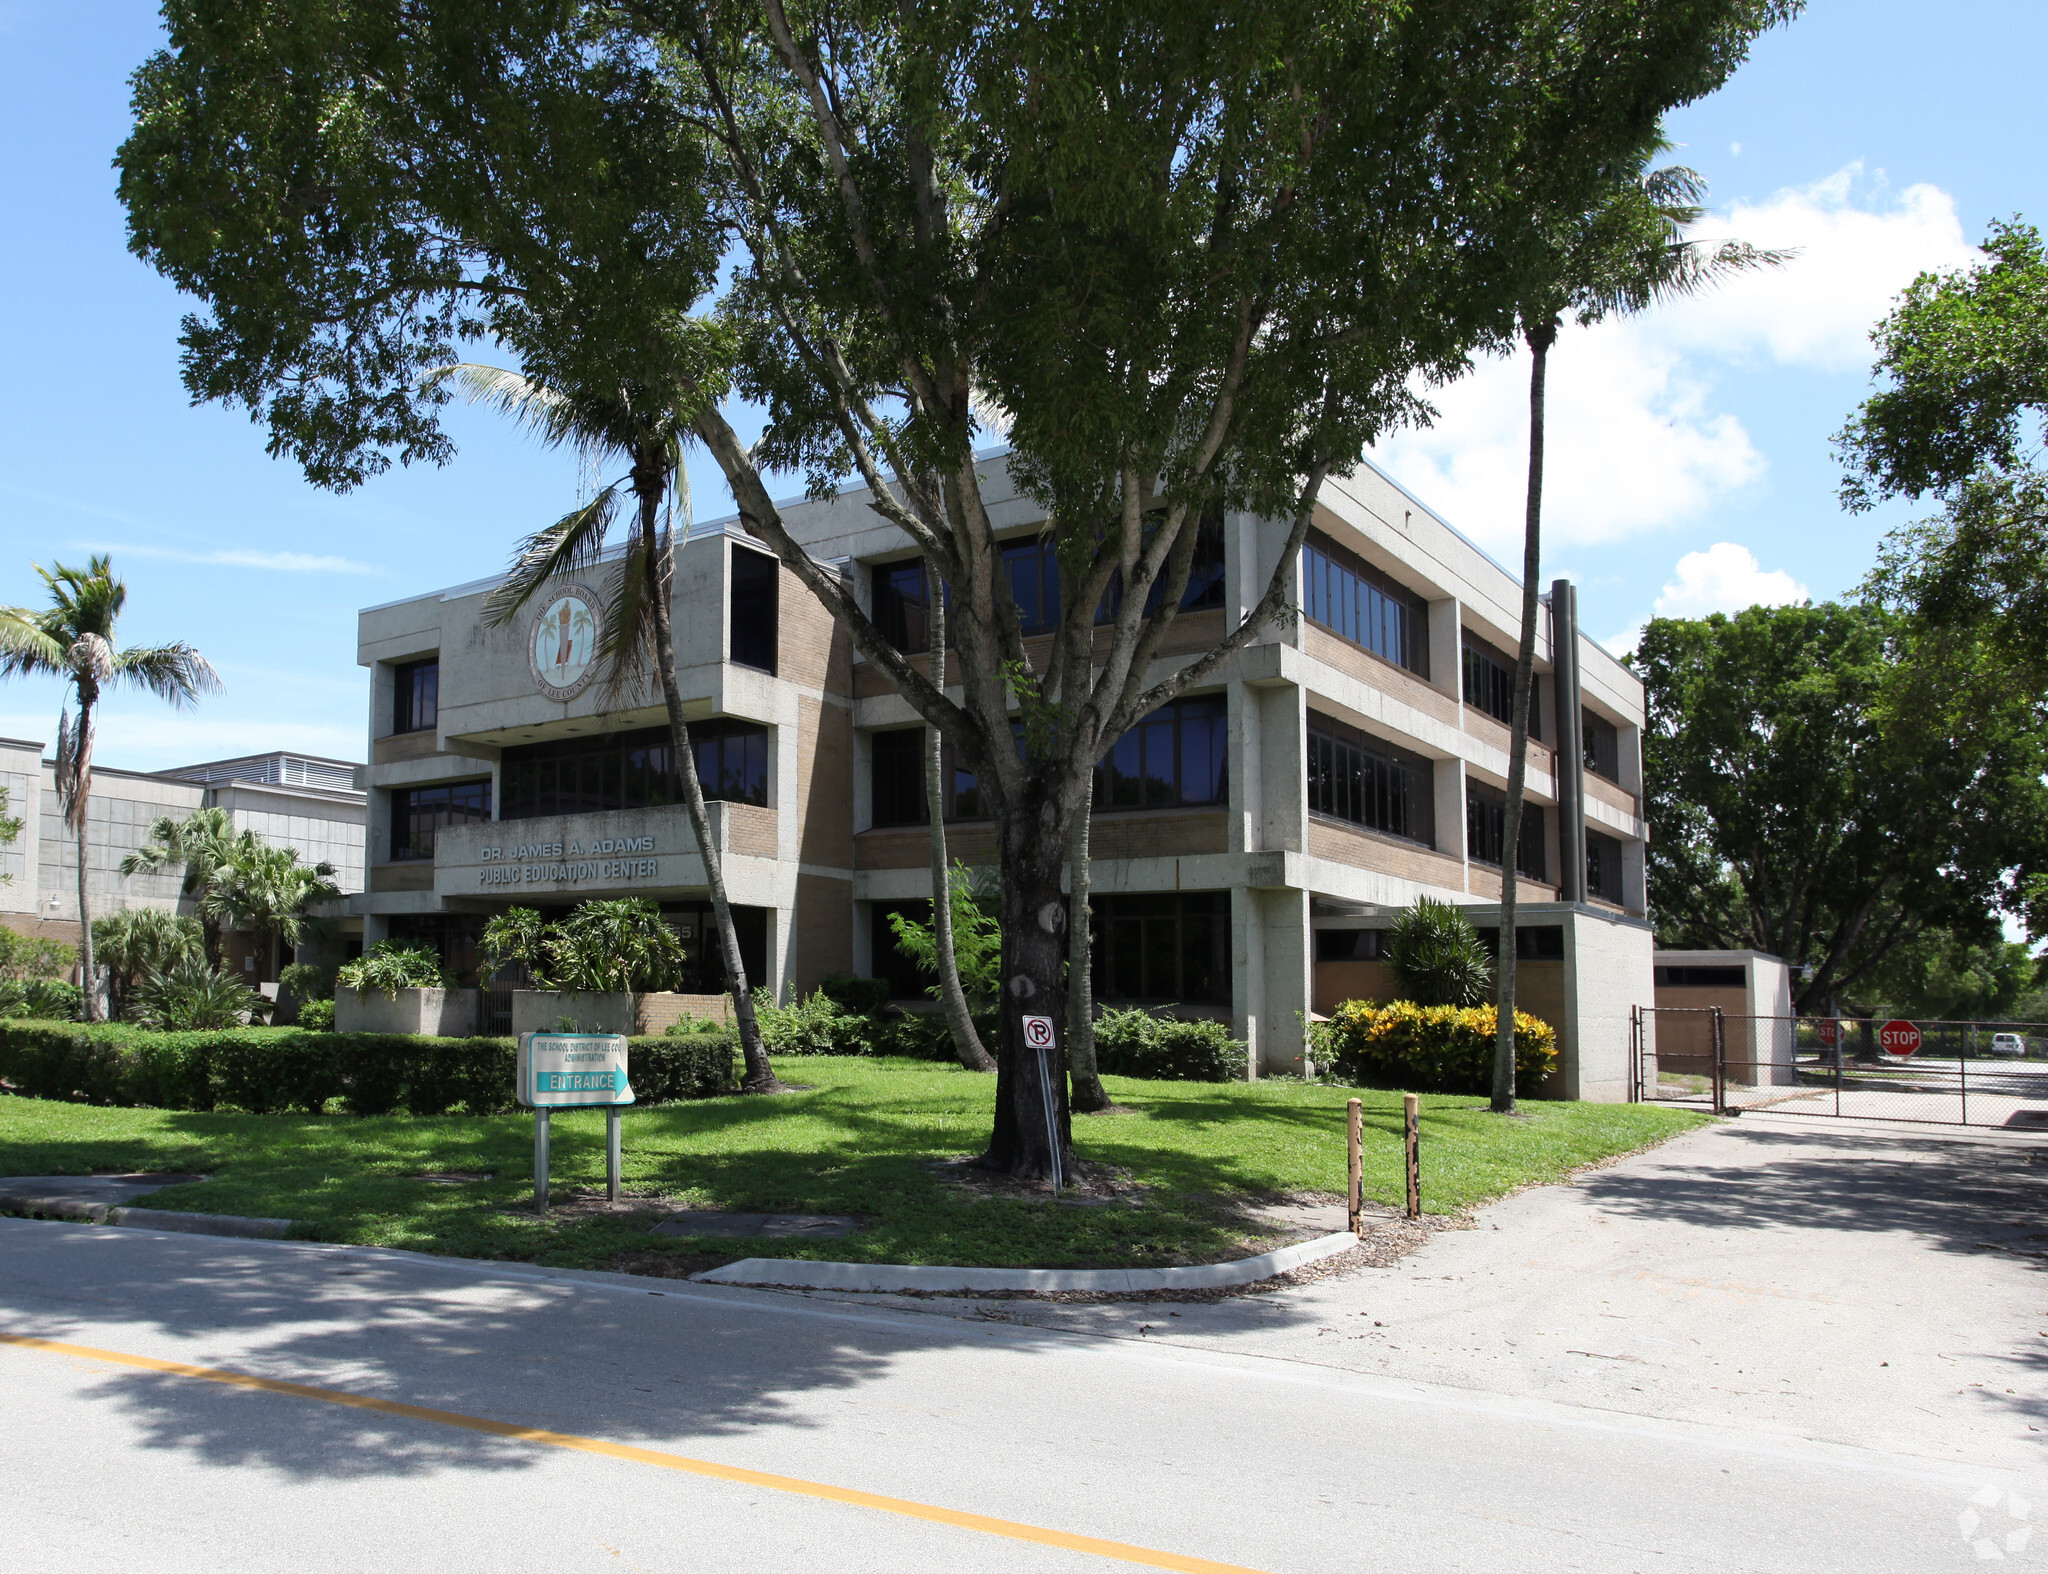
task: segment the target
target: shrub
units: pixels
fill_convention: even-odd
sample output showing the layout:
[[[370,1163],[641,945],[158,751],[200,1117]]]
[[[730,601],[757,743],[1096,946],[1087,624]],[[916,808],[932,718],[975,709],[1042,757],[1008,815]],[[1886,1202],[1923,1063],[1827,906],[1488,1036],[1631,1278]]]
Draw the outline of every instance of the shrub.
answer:
[[[144,1025],[170,1031],[233,1027],[268,1013],[268,1003],[258,993],[196,958],[181,958],[162,970],[146,970],[133,996],[132,1014]]]
[[[1231,1037],[1228,1025],[1220,1021],[1163,1019],[1147,1009],[1104,1009],[1095,1022],[1097,1070],[1106,1074],[1161,1080],[1209,1081],[1213,1082],[1242,1080],[1247,1068],[1247,1046]]]
[[[25,935],[0,927],[0,980],[17,981],[39,978],[58,978],[72,969],[78,961],[76,948],[51,937]]]
[[[318,1031],[333,1031],[335,1024],[335,1002],[331,999],[309,999],[299,1006],[296,1024],[306,1029]]]
[[[401,988],[447,988],[452,983],[434,951],[422,945],[404,945],[396,941],[384,940],[372,944],[362,957],[345,964],[337,971],[338,985],[393,997]]]
[[[795,1056],[869,1053],[872,1049],[867,1019],[847,1015],[820,989],[787,1008],[773,1003],[765,992],[756,993],[754,1004],[764,1046],[771,1054]]]
[[[1329,1021],[1311,1029],[1316,1059],[1329,1058],[1346,1081],[1424,1091],[1483,1094],[1491,1091],[1497,1018],[1492,1004],[1474,1007],[1426,1006],[1403,1000],[1384,1006],[1355,1000],[1341,1004]],[[1557,1064],[1556,1032],[1549,1024],[1519,1011],[1515,1016],[1518,1093],[1535,1093]]]
[[[1405,997],[1426,1006],[1476,1007],[1487,1001],[1493,978],[1493,963],[1473,925],[1455,905],[1423,897],[1401,914],[1388,933],[1389,962]]]
[[[322,1000],[331,1002],[336,985],[338,968],[310,962],[295,962],[281,969],[279,980],[281,992],[288,993],[302,1004]]]
[[[699,1017],[686,1017],[669,1025],[664,1031],[664,1037],[680,1037],[707,1034],[724,1034],[732,1031],[728,1025],[715,1019]]]
[[[82,1015],[83,989],[62,979],[32,977],[20,980],[0,980],[0,1016],[26,1017],[53,1020],[75,1020]]]
[[[514,1106],[515,1042],[499,1038],[452,1039],[415,1036],[260,1028],[161,1033],[126,1024],[90,1025],[0,1020],[0,1079],[32,1097],[206,1111],[227,1104],[256,1114],[289,1109],[316,1112],[338,1097],[351,1114],[372,1115],[404,1110],[417,1115],[440,1115],[458,1107],[473,1115],[504,1112]],[[728,1034],[630,1040],[629,1072],[639,1103],[650,1104],[729,1093],[736,1086],[734,1039]]]
[[[547,923],[536,910],[515,907],[493,918],[484,929],[481,952],[492,968],[515,962],[526,964],[535,989],[603,993],[656,991],[675,987],[688,960],[688,945],[662,915],[656,902],[642,898],[584,900],[559,922]]]
[[[847,974],[834,974],[820,980],[819,990],[835,1003],[844,1015],[877,1016],[884,1014],[890,1000],[890,985],[886,979],[865,978]]]

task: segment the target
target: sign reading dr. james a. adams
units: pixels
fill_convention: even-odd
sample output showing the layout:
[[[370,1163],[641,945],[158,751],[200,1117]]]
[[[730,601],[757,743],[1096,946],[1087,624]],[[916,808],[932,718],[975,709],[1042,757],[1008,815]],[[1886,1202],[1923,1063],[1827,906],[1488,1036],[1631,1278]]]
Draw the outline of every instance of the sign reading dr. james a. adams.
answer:
[[[516,1097],[523,1106],[545,1108],[633,1104],[636,1098],[627,1079],[627,1039],[618,1034],[527,1033],[519,1036]]]
[[[529,632],[530,669],[539,689],[552,700],[565,701],[575,697],[588,684],[594,672],[600,629],[597,597],[584,586],[571,583],[545,600]]]

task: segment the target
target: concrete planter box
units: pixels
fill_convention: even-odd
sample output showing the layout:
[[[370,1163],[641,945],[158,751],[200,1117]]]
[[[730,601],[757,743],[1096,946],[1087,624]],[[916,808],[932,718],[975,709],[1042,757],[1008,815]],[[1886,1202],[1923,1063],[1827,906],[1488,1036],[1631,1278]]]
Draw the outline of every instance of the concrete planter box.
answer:
[[[664,992],[638,994],[624,993],[513,991],[513,1033],[552,1031],[564,1016],[575,1021],[580,1031],[660,1036],[673,1023],[704,1017],[728,1025],[732,1020],[731,1001],[726,995],[698,995]]]
[[[473,989],[404,988],[391,995],[344,986],[337,988],[335,996],[335,1029],[340,1032],[396,1033],[448,1037],[475,1036],[480,1016],[480,991]]]

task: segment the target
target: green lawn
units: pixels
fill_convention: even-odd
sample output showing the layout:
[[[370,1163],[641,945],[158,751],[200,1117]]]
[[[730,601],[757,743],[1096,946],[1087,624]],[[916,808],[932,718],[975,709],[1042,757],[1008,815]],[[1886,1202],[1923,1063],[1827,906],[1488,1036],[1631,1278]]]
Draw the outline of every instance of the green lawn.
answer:
[[[305,1238],[580,1267],[611,1267],[623,1251],[1012,1266],[1125,1266],[1222,1259],[1257,1241],[1229,1213],[1230,1199],[1289,1192],[1342,1193],[1344,1088],[1281,1083],[1215,1085],[1104,1079],[1122,1112],[1076,1120],[1081,1157],[1122,1167],[1147,1187],[1137,1205],[1060,1206],[1047,1197],[978,1197],[932,1174],[923,1163],[977,1152],[986,1137],[992,1081],[951,1066],[902,1060],[810,1058],[780,1064],[780,1074],[814,1089],[771,1099],[732,1097],[625,1112],[625,1187],[679,1206],[859,1215],[867,1227],[843,1240],[700,1242],[648,1236],[646,1218],[538,1219],[505,1210],[531,1205],[532,1117],[261,1116],[105,1108],[0,1096],[0,1175],[160,1169],[209,1174],[209,1181],[156,1193],[151,1207],[293,1218]],[[1702,1120],[1689,1112],[1629,1105],[1526,1104],[1527,1119],[1498,1121],[1472,1096],[1423,1097],[1422,1172],[1426,1208],[1447,1213],[1665,1138]],[[555,1194],[603,1187],[602,1114],[578,1111],[553,1119]],[[1367,1196],[1400,1202],[1400,1094],[1365,1091]],[[443,1171],[491,1172],[493,1179],[449,1186],[414,1177]]]

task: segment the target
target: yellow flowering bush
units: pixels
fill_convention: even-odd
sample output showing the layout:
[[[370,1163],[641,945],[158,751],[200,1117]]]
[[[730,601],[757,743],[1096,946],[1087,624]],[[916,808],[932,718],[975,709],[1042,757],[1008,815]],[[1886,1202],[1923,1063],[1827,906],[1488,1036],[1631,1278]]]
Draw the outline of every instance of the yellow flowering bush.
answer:
[[[1473,1007],[1421,1006],[1406,1000],[1383,1005],[1357,1000],[1342,1003],[1329,1020],[1313,1029],[1316,1060],[1329,1063],[1348,1081],[1420,1091],[1485,1094],[1491,1091],[1498,1009],[1492,1004]],[[1537,1093],[1557,1062],[1556,1032],[1548,1023],[1519,1010],[1514,1016],[1518,1095]]]

